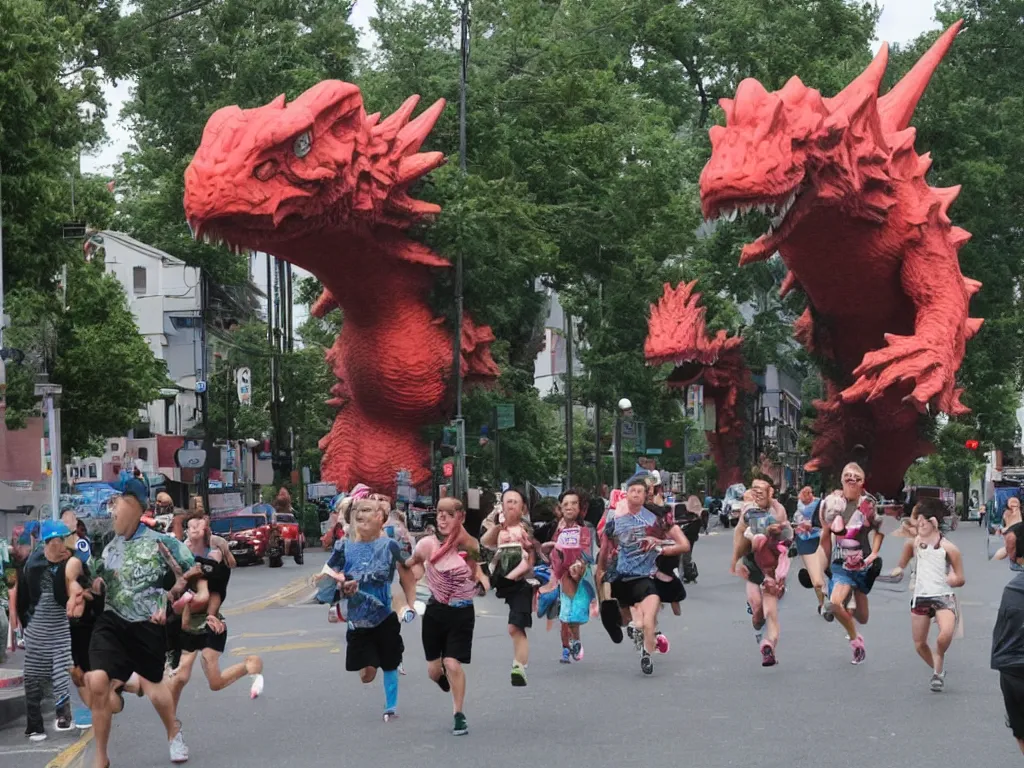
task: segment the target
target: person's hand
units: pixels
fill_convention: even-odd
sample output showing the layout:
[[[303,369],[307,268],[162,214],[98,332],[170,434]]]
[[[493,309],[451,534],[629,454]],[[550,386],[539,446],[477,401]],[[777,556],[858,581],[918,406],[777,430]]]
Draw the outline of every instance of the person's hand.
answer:
[[[639,547],[642,552],[647,552],[654,549],[662,544],[661,540],[648,536],[642,539],[639,543]]]
[[[863,562],[864,562],[865,567],[870,566],[874,561],[878,559],[878,554],[872,552],[872,553],[865,557]]]
[[[748,567],[742,563],[739,563],[734,566],[733,571],[734,574],[745,580],[749,579],[750,573]]]
[[[359,582],[355,580],[350,580],[342,582],[341,589],[342,593],[347,597],[354,595],[358,590]]]
[[[207,615],[206,622],[208,628],[212,630],[216,634],[223,634],[226,630],[226,626],[222,620],[219,617],[211,615]]]
[[[569,569],[569,574],[572,579],[576,581],[580,580],[585,572],[586,568],[586,564],[583,560],[578,560],[571,565]]]
[[[890,578],[895,579],[901,579],[903,574],[903,568],[897,566],[891,570],[890,574]]]
[[[68,618],[79,618],[83,615],[85,606],[85,600],[83,591],[69,596],[66,611]]]
[[[158,605],[151,616],[148,622],[159,625],[165,625],[167,617],[166,612],[166,608]]]
[[[777,536],[781,533],[782,529],[782,525],[778,523],[774,523],[767,526],[766,531],[767,536]]]

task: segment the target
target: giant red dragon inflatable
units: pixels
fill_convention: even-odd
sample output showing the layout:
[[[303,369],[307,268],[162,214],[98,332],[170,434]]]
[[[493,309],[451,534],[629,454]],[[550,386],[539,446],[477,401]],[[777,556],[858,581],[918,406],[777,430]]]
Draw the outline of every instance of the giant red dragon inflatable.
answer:
[[[696,281],[673,287],[666,282],[662,297],[651,309],[644,351],[647,362],[652,365],[673,364],[673,368],[666,381],[669,388],[682,389],[699,382],[704,386],[704,398],[714,402],[716,419],[715,429],[706,433],[710,449],[718,470],[717,483],[720,490],[725,491],[728,486],[744,481],[739,464],[740,442],[744,426],[741,393],[754,391],[755,386],[741,350],[742,340],[721,330],[712,336],[706,331],[706,308],[700,305],[701,294],[693,292]]]
[[[880,98],[879,91],[889,55],[884,44],[871,65],[834,98],[825,98],[794,76],[780,91],[769,93],[753,78],[740,82],[734,99],[721,100],[727,124],[711,128],[712,155],[699,180],[704,218],[730,220],[755,210],[770,216],[768,232],[742,250],[740,265],[780,256],[790,271],[781,290],[802,289],[809,305],[796,324],[796,337],[821,360],[827,398],[819,403],[809,470],[838,469],[861,445],[870,458],[869,483],[874,492],[896,495],[911,462],[933,449],[920,430],[929,416],[938,412],[959,415],[967,412],[954,381],[968,342],[983,322],[968,316],[969,299],[982,285],[961,275],[957,251],[969,240],[969,232],[952,225],[947,213],[960,188],[931,188],[924,179],[931,160],[915,152],[915,129],[907,127],[919,100],[963,22],[949,28],[896,86]]]
[[[337,379],[330,402],[340,409],[329,433],[321,441],[323,478],[347,489],[360,482],[380,491],[394,487],[398,469],[411,471],[414,485],[426,487],[431,479],[429,450],[420,433],[424,426],[446,418],[453,357],[452,335],[427,304],[432,268],[451,266],[448,261],[407,234],[410,226],[440,212],[439,206],[411,198],[408,187],[446,161],[441,152],[418,152],[445,105],[441,100],[410,121],[419,97],[412,96],[388,119],[366,114],[358,86],[338,81],[323,81],[287,104],[284,94],[260,109],[225,107],[212,114],[193,160],[185,174],[185,212],[195,238],[226,243],[230,249],[263,251],[311,271],[326,289],[312,310],[319,316],[340,305],[344,318],[342,330],[326,357]],[[465,318],[461,339],[462,369],[467,380],[493,380],[499,372],[488,350],[494,334]]]

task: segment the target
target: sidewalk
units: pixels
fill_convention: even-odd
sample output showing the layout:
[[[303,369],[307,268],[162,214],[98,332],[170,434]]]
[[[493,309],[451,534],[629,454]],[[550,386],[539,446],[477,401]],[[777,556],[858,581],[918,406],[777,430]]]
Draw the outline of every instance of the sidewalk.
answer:
[[[3,728],[24,715],[25,709],[22,668],[24,657],[24,650],[20,650],[12,654],[8,654],[7,662],[0,664],[0,728]]]

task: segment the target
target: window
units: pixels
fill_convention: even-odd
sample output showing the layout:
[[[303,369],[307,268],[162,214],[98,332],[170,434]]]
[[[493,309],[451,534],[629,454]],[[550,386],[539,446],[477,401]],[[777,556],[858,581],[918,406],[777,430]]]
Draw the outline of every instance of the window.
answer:
[[[170,319],[173,329],[179,330],[189,328],[196,328],[199,324],[199,318],[195,317],[191,317],[171,316]]]
[[[147,291],[147,271],[145,267],[133,267],[133,283],[134,293],[136,296],[145,295]]]
[[[148,461],[148,448],[144,447],[140,447],[137,451],[139,460],[144,461]]]
[[[119,443],[115,442],[110,442],[110,453],[116,454],[120,452]]]
[[[95,464],[90,464],[88,467],[88,475],[91,480],[97,478],[97,469]]]

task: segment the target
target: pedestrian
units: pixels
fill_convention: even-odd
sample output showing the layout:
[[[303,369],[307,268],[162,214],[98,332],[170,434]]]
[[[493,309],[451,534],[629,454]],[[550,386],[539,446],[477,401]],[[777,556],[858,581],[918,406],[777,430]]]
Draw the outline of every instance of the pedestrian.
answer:
[[[1024,753],[1024,524],[1018,523],[1004,531],[1004,539],[1010,561],[1021,569],[1004,588],[994,627],[990,667],[999,672],[1006,715],[1006,721],[1022,753]]]
[[[831,612],[847,632],[853,656],[852,664],[861,664],[866,658],[866,649],[863,636],[857,632],[856,624],[865,625],[869,618],[868,596],[881,567],[880,550],[884,536],[880,531],[882,520],[878,514],[875,499],[864,491],[865,474],[860,465],[851,462],[841,471],[842,488],[822,500],[821,546],[825,552],[831,552],[832,591],[829,599]],[[851,597],[856,601],[855,610],[851,612],[847,604]]]
[[[917,504],[917,536],[904,544],[898,566],[891,573],[892,578],[899,578],[913,557],[916,563],[916,580],[910,606],[912,623],[912,634],[917,652],[932,670],[930,689],[934,692],[943,692],[945,679],[944,658],[953,638],[958,619],[958,610],[954,590],[965,583],[962,558],[959,548],[941,534],[941,522],[948,513],[946,505],[937,498],[922,498]],[[928,641],[929,629],[933,620],[940,627],[935,650],[930,647]]]
[[[361,681],[367,685],[375,679],[378,668],[382,670],[385,696],[384,721],[389,722],[397,717],[399,667],[402,662],[404,648],[398,616],[392,609],[391,584],[397,568],[405,569],[409,556],[396,541],[381,534],[386,518],[376,501],[366,499],[355,502],[352,507],[350,535],[336,543],[324,573],[336,582],[347,605],[343,611],[348,621],[346,661],[346,671],[359,672]],[[405,594],[409,606],[415,601],[415,591]]]
[[[799,582],[806,588],[813,588],[818,604],[817,608],[818,614],[828,618],[834,618],[833,613],[824,609],[827,596],[825,585],[825,569],[827,558],[820,546],[821,526],[820,509],[821,499],[815,497],[811,486],[804,486],[799,492],[792,522],[794,529],[796,552],[803,565],[798,575]]]
[[[141,522],[148,498],[148,488],[136,478],[125,481],[123,494],[113,499],[112,510],[114,537],[99,556],[89,563],[94,577],[93,592],[105,591],[104,611],[96,620],[90,644],[89,659],[92,669],[86,676],[96,744],[95,768],[107,768],[112,713],[111,694],[119,694],[135,672],[142,679],[141,688],[156,710],[166,730],[172,763],[187,762],[188,751],[180,725],[176,720],[172,692],[163,680],[166,651],[164,627],[168,603],[183,595],[187,579],[197,574],[193,557],[183,544],[146,526]],[[173,560],[184,573],[179,579],[168,564]]]
[[[524,518],[528,513],[524,495],[516,489],[504,490],[501,499],[501,508],[495,524],[482,536],[481,545],[490,549],[497,547],[497,552],[491,566],[491,578],[497,597],[504,600],[508,608],[508,630],[513,646],[513,661],[511,669],[511,684],[516,687],[527,686],[526,670],[529,659],[529,642],[526,631],[532,626],[534,590],[533,568],[536,562],[536,547],[531,528]]]
[[[774,497],[774,486],[768,477],[759,477],[752,481],[751,491],[752,500],[742,502],[737,529],[751,549],[738,563],[734,561],[731,570],[746,581],[747,605],[758,642],[763,666],[774,666],[777,662],[777,647],[781,632],[779,604],[784,595],[789,567],[788,550],[794,535],[785,509]]]
[[[419,540],[407,565],[417,569],[423,565],[430,595],[422,619],[422,640],[429,676],[444,692],[450,692],[453,700],[453,735],[465,735],[468,731],[468,723],[465,713],[466,675],[464,667],[471,663],[475,619],[474,596],[485,594],[489,586],[478,562],[480,557],[479,544],[464,528],[465,512],[460,500],[446,496],[438,502],[436,530]]]
[[[40,539],[42,546],[31,554],[26,562],[24,587],[28,598],[28,620],[25,631],[24,685],[27,721],[25,733],[33,742],[47,739],[41,708],[44,689],[52,684],[56,713],[55,730],[60,731],[72,730],[73,722],[70,701],[70,669],[72,665],[70,628],[66,609],[67,597],[64,580],[64,566],[70,555],[64,539],[72,533],[61,520],[47,520],[42,524]]]

